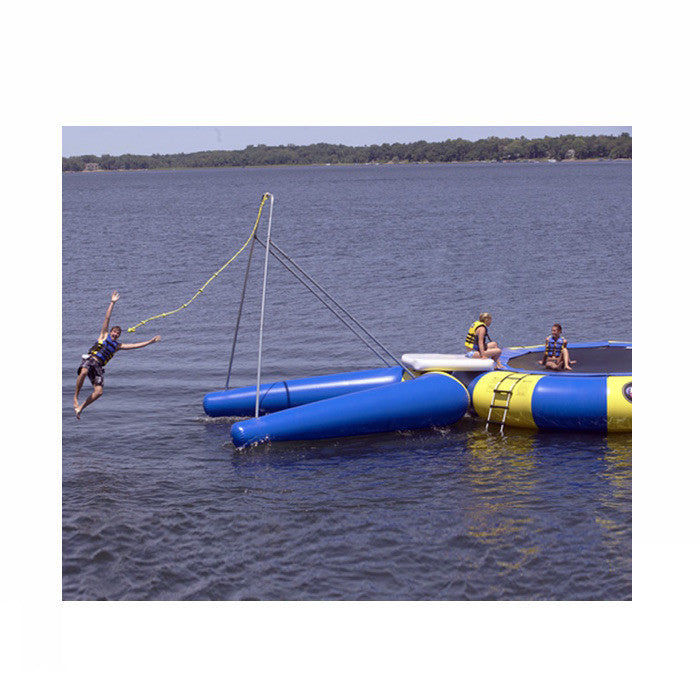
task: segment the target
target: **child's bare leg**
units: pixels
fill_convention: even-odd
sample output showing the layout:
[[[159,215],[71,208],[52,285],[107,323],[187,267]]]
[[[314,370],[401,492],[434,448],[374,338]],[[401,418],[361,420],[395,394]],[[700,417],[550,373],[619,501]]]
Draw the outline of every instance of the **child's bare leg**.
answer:
[[[564,370],[571,370],[571,364],[577,362],[570,360],[570,356],[567,348],[565,346],[562,350],[562,354],[564,365]]]
[[[494,342],[493,347],[489,347],[485,352],[486,357],[494,360],[496,368],[500,369],[504,368],[500,361],[500,357],[502,352]],[[491,343],[488,344],[491,345]]]

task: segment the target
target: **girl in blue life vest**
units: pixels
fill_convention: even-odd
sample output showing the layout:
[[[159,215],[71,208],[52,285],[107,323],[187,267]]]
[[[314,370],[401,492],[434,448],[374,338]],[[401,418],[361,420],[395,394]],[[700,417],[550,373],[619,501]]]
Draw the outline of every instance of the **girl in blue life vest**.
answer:
[[[554,323],[551,329],[551,335],[546,338],[545,343],[545,349],[543,358],[537,362],[543,365],[547,369],[558,371],[563,370],[572,370],[571,363],[576,361],[570,360],[567,344],[567,340],[561,335],[562,331],[562,326],[558,323]]]
[[[150,340],[138,343],[119,343],[118,339],[121,334],[121,329],[118,325],[113,327],[108,331],[110,318],[115,304],[120,295],[114,290],[97,341],[85,355],[79,368],[74,399],[74,407],[76,418],[80,419],[83,410],[90,404],[99,399],[103,392],[104,376],[104,365],[120,350],[141,348],[161,340],[161,336],[155,336]],[[94,390],[81,405],[79,401],[79,393],[86,377],[90,379]]]
[[[478,320],[473,323],[468,330],[465,345],[467,349],[466,356],[472,358],[490,359],[494,360],[496,369],[504,369],[500,361],[501,351],[496,342],[491,341],[487,331],[492,322],[492,317],[490,313],[485,312],[480,314]]]

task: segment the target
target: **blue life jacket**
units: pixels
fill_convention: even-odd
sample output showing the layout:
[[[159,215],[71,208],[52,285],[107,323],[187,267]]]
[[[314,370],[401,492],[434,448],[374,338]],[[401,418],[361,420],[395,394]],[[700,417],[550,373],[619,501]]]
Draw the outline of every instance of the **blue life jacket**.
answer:
[[[547,356],[559,357],[563,346],[564,339],[560,335],[556,342],[550,335],[546,340],[545,348]]]
[[[115,341],[109,335],[100,343],[98,340],[92,347],[89,352],[92,355],[98,360],[101,366],[104,366],[113,356],[121,344]]]

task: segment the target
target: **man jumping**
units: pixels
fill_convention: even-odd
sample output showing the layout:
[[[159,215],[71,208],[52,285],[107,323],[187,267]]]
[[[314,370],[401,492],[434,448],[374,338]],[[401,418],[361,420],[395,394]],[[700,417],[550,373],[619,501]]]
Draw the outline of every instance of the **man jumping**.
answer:
[[[122,350],[141,348],[161,340],[161,336],[155,336],[150,340],[138,343],[121,343],[117,342],[122,330],[119,326],[114,326],[108,331],[111,314],[115,303],[120,297],[118,292],[114,290],[97,341],[83,357],[83,361],[78,369],[78,375],[74,399],[74,407],[76,418],[80,419],[83,410],[90,404],[99,399],[103,392],[104,376],[104,367],[117,351]],[[86,377],[90,379],[93,387],[93,391],[82,404],[79,404],[79,393]]]

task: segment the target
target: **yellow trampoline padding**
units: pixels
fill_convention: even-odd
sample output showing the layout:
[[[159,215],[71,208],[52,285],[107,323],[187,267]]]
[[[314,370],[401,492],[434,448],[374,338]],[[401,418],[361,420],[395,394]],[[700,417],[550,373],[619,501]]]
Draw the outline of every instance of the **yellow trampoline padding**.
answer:
[[[631,376],[609,376],[607,379],[607,420],[608,432],[628,432],[632,430],[632,380]]]
[[[507,424],[511,426],[537,429],[537,425],[533,419],[531,406],[533,391],[538,382],[542,379],[543,375],[524,375],[520,373],[497,371],[485,373],[474,385],[472,398],[474,409],[481,418],[487,419],[496,386],[507,376],[499,388],[504,389],[510,389],[514,384],[514,391],[511,397],[507,415]],[[492,419],[500,420],[502,416],[502,410],[494,408]],[[498,404],[504,403],[499,399]]]

